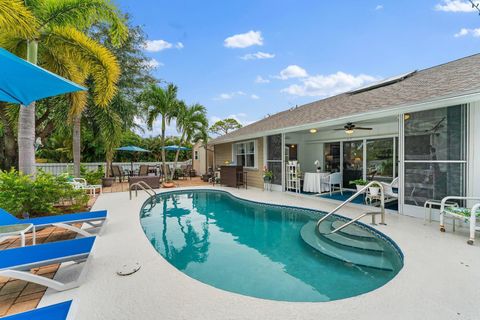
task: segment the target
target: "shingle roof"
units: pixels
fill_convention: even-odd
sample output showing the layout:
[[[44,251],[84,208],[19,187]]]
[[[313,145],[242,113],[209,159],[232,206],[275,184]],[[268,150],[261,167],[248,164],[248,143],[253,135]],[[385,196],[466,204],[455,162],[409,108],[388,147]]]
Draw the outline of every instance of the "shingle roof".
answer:
[[[319,123],[324,121],[357,114],[388,109],[406,105],[411,105],[448,96],[459,96],[473,92],[480,91],[480,53],[419,71],[399,82],[357,93],[344,93],[300,106],[296,108],[283,111],[210,141],[214,145],[225,141],[240,140],[244,137],[257,134],[260,136],[262,132],[308,124]]]

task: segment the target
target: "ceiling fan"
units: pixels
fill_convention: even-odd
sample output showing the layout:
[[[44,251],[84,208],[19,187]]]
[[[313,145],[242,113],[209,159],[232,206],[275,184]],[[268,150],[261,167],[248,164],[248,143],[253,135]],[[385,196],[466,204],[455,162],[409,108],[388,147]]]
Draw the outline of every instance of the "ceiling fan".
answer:
[[[351,134],[355,131],[353,130],[372,130],[372,128],[362,127],[358,127],[354,124],[352,122],[348,122],[343,128],[338,128],[333,130],[338,131],[345,131],[346,134]]]

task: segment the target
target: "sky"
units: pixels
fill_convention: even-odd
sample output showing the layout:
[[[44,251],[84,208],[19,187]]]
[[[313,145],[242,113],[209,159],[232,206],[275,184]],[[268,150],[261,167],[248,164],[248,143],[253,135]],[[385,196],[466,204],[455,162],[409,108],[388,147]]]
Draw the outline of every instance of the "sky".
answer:
[[[207,107],[210,123],[231,116],[245,125],[261,119],[267,115],[353,89],[383,78],[433,66],[480,52],[480,16],[467,0],[411,0],[393,1],[347,0],[343,1],[267,0],[222,1],[218,0],[177,0],[173,1],[153,0],[113,0],[123,12],[129,12],[135,25],[142,25],[148,40],[144,47],[155,77],[178,86],[178,96],[188,104],[199,103]],[[147,132],[143,135],[159,135],[158,124],[152,132]],[[169,129],[169,134],[175,134],[174,122]]]

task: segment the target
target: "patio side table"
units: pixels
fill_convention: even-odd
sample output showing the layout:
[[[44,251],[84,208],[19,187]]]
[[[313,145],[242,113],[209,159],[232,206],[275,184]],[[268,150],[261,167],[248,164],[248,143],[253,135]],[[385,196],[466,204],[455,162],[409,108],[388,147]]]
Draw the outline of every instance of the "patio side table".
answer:
[[[36,233],[35,226],[32,224],[17,224],[13,225],[8,225],[0,226],[0,236],[10,236],[19,235],[21,238],[21,246],[24,247],[25,245],[25,233],[31,230],[32,230],[33,234],[33,239],[32,237],[33,245],[37,244],[36,243]]]
[[[425,202],[424,207],[425,212],[424,217],[424,222],[428,221],[427,220],[427,212],[429,216],[428,222],[429,221],[430,224],[432,221],[432,207],[435,206],[441,207],[441,201],[443,200],[438,200],[430,199]],[[448,202],[448,200],[445,204],[446,207],[458,207],[458,204],[454,202]]]

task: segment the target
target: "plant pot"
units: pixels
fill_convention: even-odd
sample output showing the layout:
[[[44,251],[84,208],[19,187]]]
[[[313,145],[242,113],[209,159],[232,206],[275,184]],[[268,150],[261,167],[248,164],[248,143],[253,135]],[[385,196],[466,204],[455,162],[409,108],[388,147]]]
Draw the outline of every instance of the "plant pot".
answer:
[[[369,187],[369,192],[371,196],[378,196],[379,192],[380,192],[380,188],[378,187]]]
[[[165,188],[174,188],[175,186],[176,185],[172,182],[164,182],[162,186]]]
[[[269,183],[267,184],[271,183],[272,179],[270,178],[264,178],[263,177],[264,183]]]
[[[113,184],[115,180],[115,178],[114,178],[108,177],[110,178],[102,178],[102,187],[111,187]]]
[[[361,190],[361,189],[365,187],[362,185],[356,185],[357,192]]]

